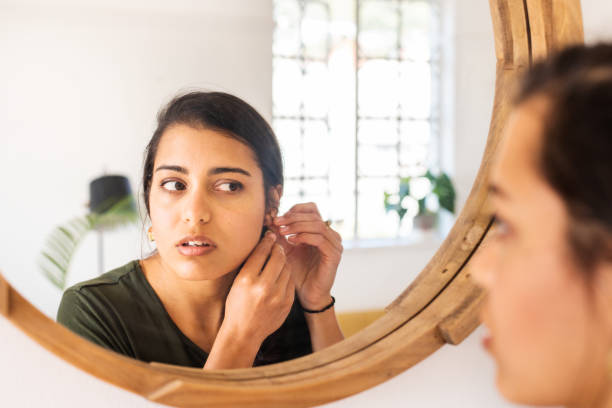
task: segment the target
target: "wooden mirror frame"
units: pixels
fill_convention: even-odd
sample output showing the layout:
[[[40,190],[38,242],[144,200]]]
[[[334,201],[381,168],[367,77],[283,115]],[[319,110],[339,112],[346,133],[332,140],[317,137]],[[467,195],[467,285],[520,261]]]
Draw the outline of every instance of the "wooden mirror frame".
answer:
[[[114,353],[81,338],[42,314],[9,285],[0,274],[0,313],[40,344],[70,363],[101,379],[159,403],[183,407],[207,406],[212,407],[244,406],[259,407],[303,407],[321,404],[346,397],[378,384],[402,372],[428,356],[446,343],[458,344],[479,325],[478,311],[485,294],[470,281],[469,260],[489,231],[491,218],[487,187],[487,175],[502,136],[505,123],[511,109],[511,90],[519,74],[530,66],[533,61],[569,44],[583,42],[582,14],[579,0],[489,0],[493,23],[497,61],[495,98],[489,135],[481,165],[470,195],[452,230],[430,262],[411,285],[387,308],[385,315],[362,331],[338,344],[308,356],[278,364],[248,369],[207,371],[153,363],[149,364]]]

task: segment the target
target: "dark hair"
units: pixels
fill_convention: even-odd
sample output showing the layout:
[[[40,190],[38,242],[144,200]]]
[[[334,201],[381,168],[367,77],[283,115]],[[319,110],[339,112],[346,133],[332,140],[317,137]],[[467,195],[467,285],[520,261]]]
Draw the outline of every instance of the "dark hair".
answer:
[[[544,123],[544,133],[539,163],[543,176],[566,204],[570,217],[568,236],[570,247],[578,264],[590,272],[599,261],[612,260],[612,45],[601,44],[593,46],[573,46],[564,50],[548,59],[535,64],[525,77],[516,100],[516,105],[541,94],[548,98],[549,106]]]
[[[149,200],[154,163],[161,137],[167,128],[176,124],[181,124],[220,131],[250,147],[255,154],[259,166],[263,174],[264,186],[266,197],[266,206],[271,206],[270,187],[283,186],[283,167],[279,144],[271,127],[255,109],[238,97],[223,92],[192,92],[173,98],[158,114],[157,120],[158,125],[145,151],[145,156],[142,183],[145,205],[148,213],[150,213]]]

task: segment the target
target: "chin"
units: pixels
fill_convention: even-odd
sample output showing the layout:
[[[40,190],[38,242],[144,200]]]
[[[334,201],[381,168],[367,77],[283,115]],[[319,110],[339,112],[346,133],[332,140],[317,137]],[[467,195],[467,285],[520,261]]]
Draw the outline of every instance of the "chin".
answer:
[[[215,280],[220,278],[237,269],[241,265],[225,262],[221,263],[205,258],[196,258],[192,259],[180,259],[175,262],[172,268],[178,278],[190,281],[194,281]]]
[[[547,398],[548,388],[543,385],[539,386],[533,381],[528,380],[526,375],[522,375],[518,373],[512,374],[505,372],[498,366],[496,378],[496,385],[501,395],[507,400],[516,404],[538,406],[557,406],[562,404],[559,400],[559,395],[556,395],[552,398]]]

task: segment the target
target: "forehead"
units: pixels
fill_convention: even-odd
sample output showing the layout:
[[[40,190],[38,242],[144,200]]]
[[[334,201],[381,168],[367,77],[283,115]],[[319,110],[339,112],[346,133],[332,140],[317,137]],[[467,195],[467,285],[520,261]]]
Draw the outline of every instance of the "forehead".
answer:
[[[492,169],[491,182],[513,195],[523,195],[529,192],[525,190],[533,189],[545,183],[541,176],[538,163],[544,128],[544,120],[548,107],[548,101],[543,97],[536,97],[522,103],[515,108],[509,119],[505,132],[505,137],[500,148],[499,155]]]
[[[207,169],[211,167],[241,167],[256,174],[260,171],[255,154],[249,146],[221,131],[182,124],[174,124],[166,129],[160,140],[155,160],[155,166],[160,164],[171,165],[180,165],[194,171]]]

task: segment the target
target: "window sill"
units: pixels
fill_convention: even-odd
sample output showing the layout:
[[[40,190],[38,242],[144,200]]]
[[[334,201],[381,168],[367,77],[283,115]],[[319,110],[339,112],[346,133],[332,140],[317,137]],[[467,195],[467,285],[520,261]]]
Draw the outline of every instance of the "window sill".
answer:
[[[344,240],[342,243],[346,252],[358,251],[372,249],[391,249],[395,248],[407,250],[436,250],[444,240],[436,230],[429,232],[420,232],[414,233],[406,237],[390,238],[368,239]]]

